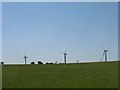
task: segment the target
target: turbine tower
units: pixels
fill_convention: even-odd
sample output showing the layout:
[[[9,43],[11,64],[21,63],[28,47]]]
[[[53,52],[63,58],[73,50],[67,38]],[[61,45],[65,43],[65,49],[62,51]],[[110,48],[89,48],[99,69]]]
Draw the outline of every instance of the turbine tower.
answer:
[[[62,54],[64,54],[64,61],[66,65],[66,60],[67,52],[66,51]]]
[[[26,59],[28,58],[26,54],[26,52],[24,57],[25,61],[25,65],[26,63]]]
[[[107,61],[107,54],[108,50],[106,49],[104,49],[103,54],[103,56],[106,63]]]

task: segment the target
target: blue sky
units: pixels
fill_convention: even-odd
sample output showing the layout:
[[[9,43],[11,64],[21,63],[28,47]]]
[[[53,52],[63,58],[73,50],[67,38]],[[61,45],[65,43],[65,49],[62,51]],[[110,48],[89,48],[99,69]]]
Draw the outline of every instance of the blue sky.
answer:
[[[119,2],[119,0],[0,0],[3,2]]]
[[[0,3],[0,61],[2,61],[2,3]]]
[[[75,62],[78,60],[79,62],[94,61],[98,61],[104,57],[102,55],[103,51],[103,47],[108,49],[109,48],[111,49],[108,53],[108,59],[111,60],[117,60],[118,56],[118,16],[117,18],[118,12],[118,8],[117,3],[92,3],[94,2],[88,3],[71,3],[67,2],[65,3],[3,3],[2,10],[3,20],[2,18],[3,34],[2,32],[3,38],[3,61],[6,63],[24,63],[24,59],[23,57],[26,51],[29,58],[28,57],[27,63],[29,63],[33,61],[38,62],[36,61],[40,60],[45,63],[48,62],[53,62],[57,61],[59,62],[63,62],[63,56],[62,52],[67,49],[68,54],[67,58],[67,62]]]

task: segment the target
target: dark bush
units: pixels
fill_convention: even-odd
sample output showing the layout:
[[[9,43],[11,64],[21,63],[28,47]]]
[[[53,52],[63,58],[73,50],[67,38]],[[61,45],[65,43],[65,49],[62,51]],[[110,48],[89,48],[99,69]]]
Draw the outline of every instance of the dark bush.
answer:
[[[53,62],[48,63],[51,64],[53,64]]]
[[[1,65],[5,64],[3,63],[5,62],[1,62]]]
[[[53,64],[53,62],[48,63],[47,61],[46,64]]]
[[[38,64],[44,64],[40,61],[38,61]]]
[[[35,62],[31,62],[31,64],[35,64]]]
[[[47,61],[46,64],[49,64]]]

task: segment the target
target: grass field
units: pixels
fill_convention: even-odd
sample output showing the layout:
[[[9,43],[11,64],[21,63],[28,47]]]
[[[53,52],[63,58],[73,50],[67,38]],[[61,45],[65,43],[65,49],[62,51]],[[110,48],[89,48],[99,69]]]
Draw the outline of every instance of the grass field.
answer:
[[[99,62],[97,63],[88,63],[70,64],[60,64],[48,65],[50,64],[44,65],[3,65],[2,70],[3,76],[3,80],[2,85],[3,83],[3,88],[117,88],[118,86],[118,62]]]
[[[2,86],[2,66],[0,64],[0,90],[1,90]]]

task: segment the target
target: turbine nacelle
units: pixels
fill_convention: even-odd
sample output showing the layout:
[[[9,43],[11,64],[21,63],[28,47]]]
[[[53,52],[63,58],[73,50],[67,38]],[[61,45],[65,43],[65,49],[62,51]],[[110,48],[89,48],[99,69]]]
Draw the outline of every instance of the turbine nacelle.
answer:
[[[28,58],[25,54],[24,58]]]
[[[108,52],[107,48],[106,50],[105,48],[104,52]]]
[[[67,52],[65,50],[64,55],[67,55]]]

